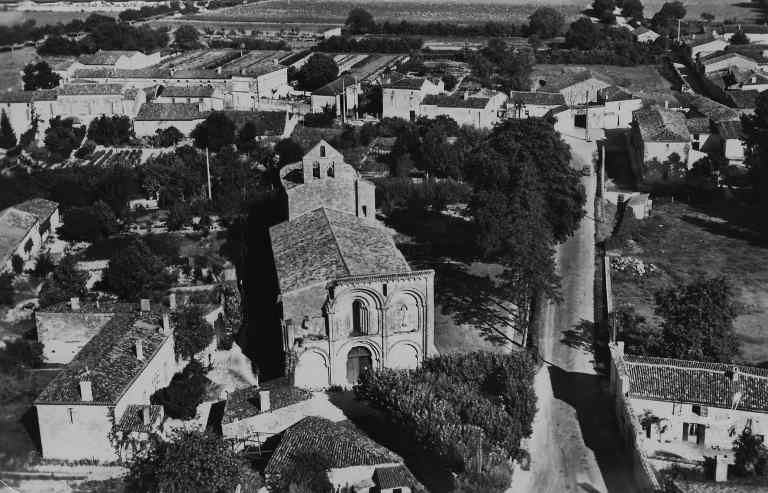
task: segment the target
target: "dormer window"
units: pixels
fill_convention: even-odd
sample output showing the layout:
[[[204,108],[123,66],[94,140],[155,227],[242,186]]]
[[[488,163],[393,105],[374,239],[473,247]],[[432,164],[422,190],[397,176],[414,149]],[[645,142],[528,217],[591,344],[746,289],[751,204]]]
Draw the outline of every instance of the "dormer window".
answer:
[[[323,145],[321,145],[320,148],[320,156],[323,158],[327,157],[326,156],[326,147]]]

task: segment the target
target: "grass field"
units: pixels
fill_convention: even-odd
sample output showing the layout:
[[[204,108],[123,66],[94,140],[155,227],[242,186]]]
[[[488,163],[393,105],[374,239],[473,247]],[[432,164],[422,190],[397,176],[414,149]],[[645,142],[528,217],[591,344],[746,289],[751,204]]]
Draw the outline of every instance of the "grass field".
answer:
[[[34,48],[29,47],[11,52],[0,52],[0,91],[6,91],[10,89],[22,89],[22,79],[21,72],[26,64],[35,58],[36,54]]]
[[[472,0],[462,1],[450,0],[446,2],[415,0],[379,1],[374,2],[359,0],[333,0],[326,2],[317,2],[310,0],[268,0],[263,2],[217,10],[210,14],[217,17],[226,16],[267,21],[298,22],[343,22],[350,10],[355,7],[362,7],[371,12],[378,21],[406,20],[418,22],[434,21],[457,22],[468,24],[492,21],[505,22],[522,22],[537,8],[543,5],[557,7],[567,18],[572,19],[592,3],[588,1],[569,2],[562,0]],[[733,19],[748,20],[756,17],[756,12],[744,5],[749,3],[736,0],[690,0],[685,2],[689,18],[697,19],[704,12],[711,13],[719,19]],[[665,0],[648,0],[644,2],[646,16],[650,17],[661,8]]]
[[[733,226],[721,219],[706,215],[682,203],[668,203],[661,205],[655,203],[652,217],[643,221],[635,237],[638,241],[633,247],[624,249],[623,255],[637,257],[659,270],[642,278],[613,269],[613,292],[616,305],[631,304],[646,317],[653,317],[653,298],[655,291],[673,284],[689,282],[699,277],[726,276],[734,285],[741,308],[734,325],[742,343],[741,359],[751,364],[765,364],[768,359],[768,246],[757,241],[749,232]]]
[[[38,26],[43,25],[62,23],[67,23],[76,19],[84,19],[93,13],[97,13],[103,15],[116,16],[115,12],[60,12],[46,11],[36,12],[26,11],[22,12],[18,11],[0,11],[0,25],[9,25],[22,23],[28,20],[34,20]]]

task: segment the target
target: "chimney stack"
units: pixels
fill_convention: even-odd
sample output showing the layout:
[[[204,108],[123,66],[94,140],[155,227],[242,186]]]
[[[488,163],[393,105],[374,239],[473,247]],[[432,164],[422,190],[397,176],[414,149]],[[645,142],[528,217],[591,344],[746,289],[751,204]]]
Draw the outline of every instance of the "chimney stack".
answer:
[[[141,299],[140,302],[140,311],[143,312],[149,312],[150,310],[150,300],[148,299]]]
[[[164,312],[162,316],[162,329],[164,334],[169,335],[171,334],[171,330],[170,317],[168,312]]]
[[[271,407],[270,400],[270,390],[259,390],[259,409],[261,413],[270,411]]]
[[[141,339],[136,339],[135,344],[135,351],[136,359],[140,361],[144,361],[143,347],[143,343]]]
[[[74,311],[79,311],[80,309],[80,301],[79,297],[72,297],[71,299],[70,297],[70,302],[71,310]]]
[[[80,376],[79,384],[80,396],[80,400],[83,401],[89,402],[93,401],[92,382],[89,373],[85,373]]]
[[[147,426],[150,425],[150,417],[151,419],[150,406],[148,405],[144,405],[146,406],[142,406],[142,423]]]
[[[172,291],[169,295],[169,308],[174,311],[177,307],[176,293]]]

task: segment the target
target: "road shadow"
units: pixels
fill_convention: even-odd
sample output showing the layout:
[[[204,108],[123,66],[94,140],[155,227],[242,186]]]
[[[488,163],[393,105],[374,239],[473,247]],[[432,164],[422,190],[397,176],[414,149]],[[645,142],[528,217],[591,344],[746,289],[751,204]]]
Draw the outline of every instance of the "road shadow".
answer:
[[[28,434],[31,441],[34,447],[38,452],[42,452],[39,424],[36,407],[32,406],[21,416],[20,422]]]
[[[556,366],[549,366],[549,373],[554,397],[568,404],[576,411],[582,436],[586,446],[593,451],[608,491],[626,493],[638,491],[632,481],[632,461],[625,451],[613,410],[613,399],[603,387],[601,376],[566,371]],[[586,484],[578,485],[585,491],[597,491],[594,486]]]

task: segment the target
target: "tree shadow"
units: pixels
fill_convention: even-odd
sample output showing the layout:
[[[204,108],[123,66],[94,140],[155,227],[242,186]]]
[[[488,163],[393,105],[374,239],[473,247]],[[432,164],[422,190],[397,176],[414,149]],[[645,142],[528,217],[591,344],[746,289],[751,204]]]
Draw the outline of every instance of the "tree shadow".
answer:
[[[573,328],[563,331],[563,336],[561,342],[572,348],[590,351],[593,349],[594,343],[594,339],[595,323],[589,320],[581,319]]]
[[[38,452],[42,453],[40,433],[38,417],[36,407],[32,406],[21,416],[20,422],[28,434],[35,448]]]
[[[633,481],[632,459],[625,449],[613,410],[613,399],[603,388],[600,376],[566,371],[556,366],[549,366],[549,373],[554,397],[571,406],[576,412],[581,432],[585,445],[593,451],[599,468],[609,492],[628,492],[639,491]],[[596,491],[595,486],[580,482],[579,486],[585,491]]]
[[[404,243],[399,246],[409,260],[421,261],[446,257],[466,262],[470,262],[478,257],[477,249],[474,243],[475,232],[470,222],[460,218],[432,211],[411,208],[395,211],[384,219],[386,225],[411,238],[411,242]]]
[[[395,423],[390,422],[383,413],[370,407],[366,403],[356,400],[352,391],[340,391],[338,392],[327,392],[330,402],[342,410],[351,423],[370,438],[401,456],[410,470],[429,491],[452,491],[454,487],[452,473],[446,469],[427,451],[415,444],[410,436],[404,434],[402,428]]]
[[[751,246],[768,247],[768,241],[757,232],[743,225],[735,224],[727,220],[723,222],[709,220],[699,217],[688,215],[684,215],[681,220],[698,227],[712,234],[748,242]]]

